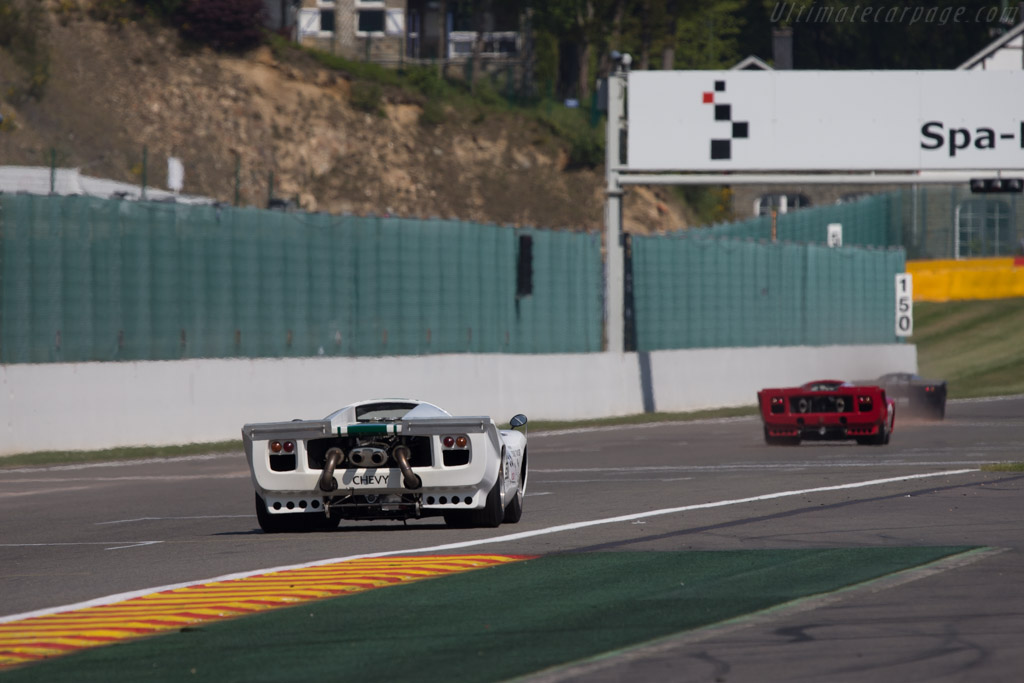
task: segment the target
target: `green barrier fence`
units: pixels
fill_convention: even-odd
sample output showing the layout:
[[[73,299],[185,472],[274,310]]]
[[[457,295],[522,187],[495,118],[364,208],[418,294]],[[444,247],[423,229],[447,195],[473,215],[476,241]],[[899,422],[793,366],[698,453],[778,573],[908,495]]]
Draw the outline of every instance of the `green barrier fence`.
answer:
[[[892,343],[896,340],[894,326],[895,274],[904,271],[905,253],[902,249],[873,250],[847,247],[831,248],[818,245],[711,239],[689,233],[631,238],[634,325],[638,351],[680,348]]]
[[[548,353],[602,350],[602,271],[600,234],[512,228],[450,220],[343,216],[75,197],[17,195],[0,197],[0,363],[19,363],[247,357],[367,356],[473,352]],[[894,341],[894,274],[904,270],[904,251],[706,238],[707,230],[631,238],[631,345],[640,350],[710,347],[887,343]]]
[[[450,220],[341,216],[75,197],[16,195],[0,197],[0,363],[66,362],[231,357],[363,356],[476,352],[545,353],[599,351],[603,345],[600,234],[510,228]]]
[[[816,207],[804,208],[776,215],[775,238],[780,241],[825,244],[827,240],[827,225],[834,223],[842,225],[843,245],[882,248],[900,244],[902,237],[903,215],[903,195],[899,191],[867,197],[853,202]],[[772,240],[772,216],[765,215],[741,221],[702,228],[698,231],[708,237]]]

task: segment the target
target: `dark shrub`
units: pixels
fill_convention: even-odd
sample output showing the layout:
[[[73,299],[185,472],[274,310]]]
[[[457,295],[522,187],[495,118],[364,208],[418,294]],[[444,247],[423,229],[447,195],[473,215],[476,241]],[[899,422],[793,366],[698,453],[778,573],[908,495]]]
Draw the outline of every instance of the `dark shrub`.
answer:
[[[234,51],[247,49],[261,43],[263,35],[262,31],[264,7],[262,0],[184,0],[178,14],[182,34],[186,37],[216,49]]]
[[[377,83],[360,81],[357,81],[352,84],[350,92],[350,104],[356,109],[369,113],[379,115],[383,114],[382,107],[382,89]]]

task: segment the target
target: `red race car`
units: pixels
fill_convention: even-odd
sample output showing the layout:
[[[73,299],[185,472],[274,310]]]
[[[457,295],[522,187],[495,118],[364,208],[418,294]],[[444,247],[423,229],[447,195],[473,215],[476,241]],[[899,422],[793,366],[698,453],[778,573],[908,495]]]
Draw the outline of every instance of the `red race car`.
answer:
[[[759,407],[764,426],[764,439],[769,445],[799,444],[802,439],[827,440],[841,440],[854,439],[860,444],[884,445],[888,443],[894,427],[895,402],[887,396],[884,388],[877,386],[858,386],[841,380],[816,380],[794,388],[778,388],[764,389],[758,392]]]

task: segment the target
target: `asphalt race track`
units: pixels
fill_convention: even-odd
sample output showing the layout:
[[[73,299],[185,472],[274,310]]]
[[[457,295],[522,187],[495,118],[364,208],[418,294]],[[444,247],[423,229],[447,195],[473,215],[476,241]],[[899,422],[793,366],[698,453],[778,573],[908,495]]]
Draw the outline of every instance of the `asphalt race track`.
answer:
[[[247,467],[241,453],[123,464],[0,470],[0,621],[114,595],[125,596],[237,574],[338,558],[483,554],[551,556],[567,553],[601,554],[866,548],[899,550],[927,546],[973,546],[977,550],[742,617],[534,673],[527,680],[846,681],[1016,681],[1024,667],[1024,521],[1024,474],[979,471],[981,464],[1024,461],[1024,397],[951,402],[942,423],[899,421],[889,446],[859,446],[851,442],[768,448],[763,442],[759,420],[747,418],[530,434],[531,469],[523,521],[491,530],[451,530],[438,521],[343,523],[339,531],[269,536],[257,528]],[[392,589],[384,588],[362,594],[369,600]],[[24,675],[44,663],[6,672]],[[621,578],[642,585],[642,575]]]

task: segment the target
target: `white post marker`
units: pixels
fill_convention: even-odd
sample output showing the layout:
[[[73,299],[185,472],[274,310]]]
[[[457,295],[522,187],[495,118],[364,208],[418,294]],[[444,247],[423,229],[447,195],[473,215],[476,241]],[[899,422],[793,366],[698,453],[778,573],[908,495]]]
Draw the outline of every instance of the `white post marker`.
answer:
[[[827,245],[830,247],[842,247],[842,223],[831,223],[827,225]]]
[[[912,275],[908,273],[900,273],[895,275],[895,334],[899,337],[907,337],[913,335],[913,310],[912,287]]]
[[[178,195],[183,188],[184,176],[185,171],[184,166],[180,158],[174,157],[168,157],[167,162],[167,178],[168,188]]]

